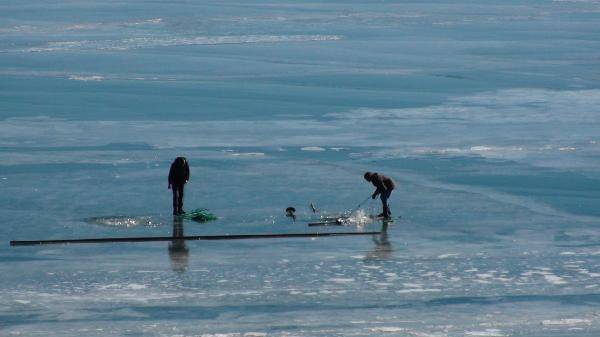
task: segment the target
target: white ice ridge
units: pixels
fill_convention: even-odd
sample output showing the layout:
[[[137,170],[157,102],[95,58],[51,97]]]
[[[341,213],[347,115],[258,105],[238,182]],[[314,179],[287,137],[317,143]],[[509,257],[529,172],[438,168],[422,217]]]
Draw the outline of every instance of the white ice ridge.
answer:
[[[163,23],[163,18],[151,18],[149,19],[133,21],[115,22],[88,22],[72,23],[65,25],[60,24],[58,25],[54,24],[46,25],[20,25],[9,27],[0,28],[0,33],[10,34],[11,33],[28,33],[32,34],[33,33],[54,34],[63,32],[76,31],[102,30],[113,29],[121,29],[125,27],[136,27],[148,25],[155,25]]]
[[[536,270],[533,270],[522,273],[522,276],[529,277],[529,276],[538,275],[542,276],[545,280],[547,282],[556,285],[563,285],[569,283],[562,278],[562,277],[555,275],[551,272],[549,268],[538,267]]]
[[[557,2],[574,3],[590,3],[594,4],[596,3],[600,3],[600,0],[552,0],[553,2]]]
[[[339,283],[348,283],[355,282],[355,279],[351,278],[330,278],[329,280],[330,282]]]
[[[486,329],[482,331],[467,331],[466,330],[465,335],[470,336],[476,336],[495,337],[501,337],[506,336],[501,330],[497,329]]]
[[[28,52],[47,52],[77,50],[123,50],[147,48],[193,45],[206,45],[268,43],[297,42],[320,41],[331,41],[340,40],[342,37],[338,35],[239,35],[235,36],[192,36],[188,37],[184,36],[162,37],[137,37],[114,40],[88,40],[66,41],[56,41],[50,42],[43,46],[33,47],[17,51]]]
[[[199,336],[197,337],[263,337],[267,336],[267,334],[263,332],[233,332],[229,333],[218,333],[212,334],[213,333],[197,335]]]
[[[537,148],[531,149],[524,146],[515,146],[517,145],[508,146],[475,145],[474,146],[456,147],[421,147],[415,148],[412,152],[416,154],[448,155],[477,155],[482,157],[495,158],[505,158],[514,159],[522,157],[526,155],[533,150],[553,150],[546,148],[539,149]],[[559,147],[557,150],[562,151]]]
[[[69,75],[69,77],[67,77],[71,80],[82,81],[88,82],[86,81],[101,81],[105,78],[103,76],[95,75],[88,76],[76,75]]]
[[[241,153],[232,153],[229,155],[234,156],[241,156],[246,157],[259,156],[263,156],[266,154],[262,152],[243,152]]]
[[[406,330],[405,329],[400,327],[377,327],[375,328],[371,328],[370,331],[373,332],[392,333],[402,332]]]
[[[458,256],[461,254],[455,253],[446,253],[448,254],[443,254],[438,256],[439,259],[445,259]]]
[[[416,293],[422,293],[441,292],[441,289],[433,288],[412,288],[408,289],[404,289],[398,290],[395,292],[399,294]]]
[[[587,319],[573,318],[570,318],[566,319],[558,319],[544,320],[542,321],[542,325],[552,326],[557,325],[589,325],[592,323],[591,320]]]
[[[488,92],[483,92],[478,94],[454,98],[443,104],[417,108],[402,108],[382,109],[365,107],[348,111],[328,114],[326,116],[338,119],[365,121],[377,121],[386,120],[386,123],[401,124],[411,124],[427,121],[434,122],[457,123],[479,122],[487,124],[530,122],[534,123],[555,122],[586,121],[597,123],[600,112],[600,90],[595,89],[585,90],[552,90],[528,88],[517,88]],[[485,146],[472,150],[486,150]]]
[[[110,284],[97,286],[99,290],[116,289],[124,289],[137,290],[146,289],[146,285],[134,283],[130,283],[132,284]]]
[[[303,147],[302,146],[301,151],[309,151],[316,152],[325,151],[326,149],[321,147],[315,146],[306,146],[308,147]]]

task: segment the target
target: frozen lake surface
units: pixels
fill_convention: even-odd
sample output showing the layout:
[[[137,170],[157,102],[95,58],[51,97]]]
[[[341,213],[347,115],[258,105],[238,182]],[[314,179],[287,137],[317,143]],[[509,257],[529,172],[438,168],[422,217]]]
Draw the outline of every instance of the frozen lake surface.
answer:
[[[2,1],[0,7],[0,336],[240,336],[600,336],[600,2],[595,0],[525,1],[382,1],[182,1],[169,3],[128,1]],[[9,247],[10,240],[173,235],[174,228],[166,179],[170,163],[178,154],[189,158],[192,178],[186,189],[186,209],[207,207],[221,218],[211,223],[183,222],[185,235],[379,231],[381,223],[339,227],[307,227],[315,217],[308,206],[312,201],[323,213],[335,214],[352,208],[373,191],[361,176],[367,169],[391,175],[399,184],[390,201],[393,213],[401,216],[382,235],[307,239],[133,243],[22,247]],[[288,205],[298,209],[296,223],[284,215]],[[377,201],[362,206],[366,213],[379,213]]]

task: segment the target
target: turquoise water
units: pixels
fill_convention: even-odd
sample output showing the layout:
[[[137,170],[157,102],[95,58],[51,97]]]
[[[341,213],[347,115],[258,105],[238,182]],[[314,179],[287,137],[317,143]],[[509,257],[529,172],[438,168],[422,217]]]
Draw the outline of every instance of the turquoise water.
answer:
[[[0,7],[0,245],[0,336],[598,336],[600,332],[600,58],[599,1],[559,1],[312,2],[304,1],[184,1],[168,3],[127,1],[1,2]],[[179,154],[188,157],[192,175],[186,191],[186,209],[208,208],[221,219],[203,224],[184,220],[185,235],[379,231],[380,222],[338,227],[307,227],[320,216],[309,209],[312,201],[323,214],[336,214],[353,208],[373,191],[361,178],[366,169],[391,175],[399,184],[390,201],[394,215],[401,216],[382,235],[307,239],[130,243],[21,247],[9,247],[10,240],[174,235],[167,179],[170,162]],[[366,202],[360,210],[368,214],[379,213],[378,202]],[[298,209],[296,223],[284,215],[288,205]]]

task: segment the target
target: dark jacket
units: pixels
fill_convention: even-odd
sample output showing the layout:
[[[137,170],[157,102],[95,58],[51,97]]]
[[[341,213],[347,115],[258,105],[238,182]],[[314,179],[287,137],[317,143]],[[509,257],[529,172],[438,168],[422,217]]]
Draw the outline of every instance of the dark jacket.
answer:
[[[185,184],[189,179],[189,168],[187,160],[183,157],[177,157],[171,165],[169,173],[169,177],[168,180],[170,185],[174,185],[176,186]]]
[[[385,192],[391,192],[395,187],[395,183],[391,178],[381,174],[377,173],[373,173],[371,177],[371,182],[376,188],[376,192],[375,190],[374,195],[376,195]]]

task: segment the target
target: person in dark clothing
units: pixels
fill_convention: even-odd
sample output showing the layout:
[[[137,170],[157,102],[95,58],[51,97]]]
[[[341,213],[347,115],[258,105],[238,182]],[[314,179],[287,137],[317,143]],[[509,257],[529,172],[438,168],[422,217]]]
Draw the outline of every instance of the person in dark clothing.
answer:
[[[391,212],[389,207],[388,200],[391,194],[395,187],[395,182],[391,178],[381,174],[373,172],[367,172],[363,175],[365,180],[372,183],[376,188],[376,189],[372,195],[372,199],[374,199],[379,195],[382,202],[383,212],[377,216],[388,220],[391,219]]]
[[[169,173],[168,182],[169,183],[168,188],[172,189],[173,195],[173,215],[185,214],[185,211],[183,209],[184,185],[189,181],[189,168],[188,163],[185,157],[177,157],[171,165]]]

